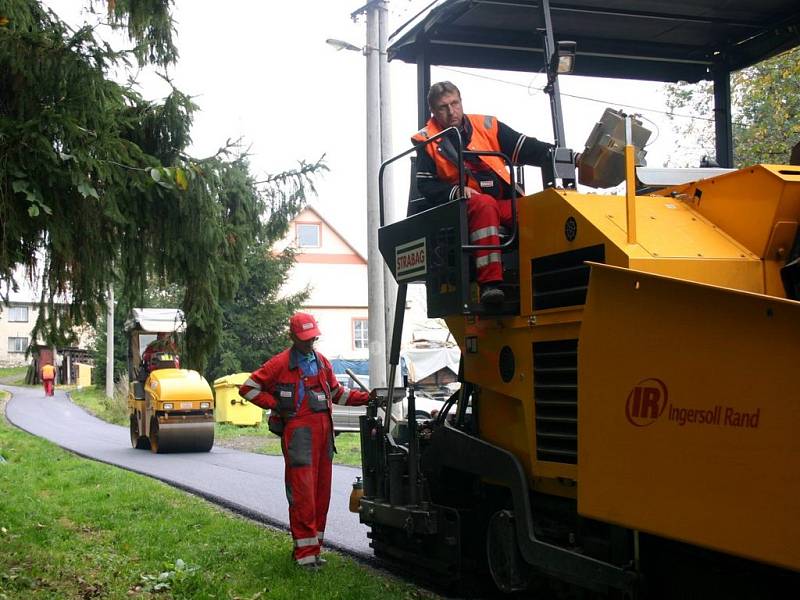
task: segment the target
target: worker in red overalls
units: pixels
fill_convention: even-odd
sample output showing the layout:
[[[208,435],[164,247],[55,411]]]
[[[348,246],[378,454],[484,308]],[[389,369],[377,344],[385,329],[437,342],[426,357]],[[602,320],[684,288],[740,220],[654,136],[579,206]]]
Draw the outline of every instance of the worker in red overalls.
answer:
[[[480,115],[464,114],[459,89],[449,81],[432,84],[427,97],[431,115],[425,127],[412,136],[412,143],[418,144],[451,127],[459,128],[464,150],[502,152],[515,164],[525,164],[543,167],[551,161],[552,145],[518,133],[494,117]],[[499,245],[499,224],[511,226],[510,177],[505,162],[497,156],[481,156],[465,160],[466,183],[464,191],[467,201],[469,243],[477,245]],[[418,190],[431,204],[436,205],[460,198],[457,140],[453,134],[426,145],[417,152],[416,186]],[[500,250],[495,250],[475,251],[477,278],[481,291],[481,303],[488,305],[499,305],[505,300]]]
[[[46,364],[41,367],[41,375],[46,396],[54,396],[54,384],[56,373],[54,365],[50,364]]]
[[[293,346],[273,357],[252,373],[240,388],[239,394],[253,404],[272,411],[269,424],[270,430],[282,436],[282,449],[285,462],[285,480],[291,533],[294,541],[293,555],[298,565],[316,570],[326,562],[320,556],[329,505],[333,455],[335,451],[331,411],[332,401],[342,405],[364,405],[376,394],[347,389],[339,384],[327,359],[312,348],[320,333],[315,317],[306,313],[297,313],[291,317],[289,325]]]

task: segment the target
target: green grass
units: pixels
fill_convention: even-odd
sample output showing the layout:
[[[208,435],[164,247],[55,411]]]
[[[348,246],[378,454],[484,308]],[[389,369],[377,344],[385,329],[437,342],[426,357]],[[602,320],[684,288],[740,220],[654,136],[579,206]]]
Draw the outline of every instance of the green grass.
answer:
[[[291,544],[289,534],[272,530],[226,512],[198,498],[141,475],[76,457],[48,442],[11,427],[0,416],[0,488],[3,492],[0,508],[0,594],[1,600],[110,598],[205,599],[305,598],[402,599],[432,597],[409,586],[388,578],[339,554],[327,553],[328,564],[322,571],[309,573],[299,570],[290,558]]]
[[[127,398],[122,391],[116,390],[113,398],[110,399],[106,397],[104,389],[96,386],[90,386],[79,390],[75,389],[70,392],[70,397],[75,403],[84,408],[92,414],[101,419],[110,423],[124,426],[128,426],[129,422],[129,415],[127,403]]]
[[[265,421],[258,427],[244,427],[223,423],[215,423],[215,440],[232,442],[234,447],[253,452],[270,455],[281,455],[280,439],[268,430]],[[104,390],[93,386],[79,390],[75,390],[70,393],[72,400],[99,418],[112,423],[124,426],[128,426],[128,415],[127,400],[123,394],[117,391],[113,400],[106,398]],[[342,433],[335,438],[337,453],[334,457],[334,463],[360,467],[361,461],[359,433]]]
[[[13,367],[4,367],[0,368],[0,382],[10,385],[24,385],[24,379],[26,375],[28,367],[27,366]]]
[[[334,462],[338,464],[342,464],[361,467],[361,458],[360,437],[358,433],[342,433],[335,438],[335,444],[337,449],[337,453],[334,458]]]
[[[228,423],[217,423],[215,429],[215,435],[217,439],[252,438],[278,438],[269,432],[266,425],[266,421],[262,421],[261,425],[257,426],[239,426]]]

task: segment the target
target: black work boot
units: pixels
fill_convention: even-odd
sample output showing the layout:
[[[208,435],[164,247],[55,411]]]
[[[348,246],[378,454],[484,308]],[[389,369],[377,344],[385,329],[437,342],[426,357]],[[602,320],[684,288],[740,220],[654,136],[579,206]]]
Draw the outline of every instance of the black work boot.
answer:
[[[482,285],[481,288],[480,302],[485,306],[496,306],[500,305],[504,302],[505,298],[504,292],[501,288],[499,282],[493,282]]]

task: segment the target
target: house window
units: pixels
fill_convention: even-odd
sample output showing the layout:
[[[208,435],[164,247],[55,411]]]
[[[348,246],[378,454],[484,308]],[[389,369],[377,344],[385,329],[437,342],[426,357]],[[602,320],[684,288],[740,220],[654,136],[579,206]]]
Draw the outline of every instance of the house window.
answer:
[[[8,318],[9,322],[28,322],[28,307],[24,306],[10,306],[8,310],[9,310],[9,314]]]
[[[321,239],[320,225],[319,223],[296,223],[296,235],[299,247],[321,247],[320,237]]]
[[[368,319],[353,319],[353,345],[355,349],[364,349],[368,348]]]
[[[28,344],[28,337],[8,337],[8,353],[22,353],[26,351]]]

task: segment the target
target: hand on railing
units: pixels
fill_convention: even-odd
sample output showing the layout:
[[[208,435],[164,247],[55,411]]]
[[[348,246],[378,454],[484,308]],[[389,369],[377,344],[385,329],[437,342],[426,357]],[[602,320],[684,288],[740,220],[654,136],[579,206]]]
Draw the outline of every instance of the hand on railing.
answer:
[[[467,187],[464,188],[464,196],[468,199],[472,197],[473,195],[477,195],[481,193],[473,188],[467,186]]]

